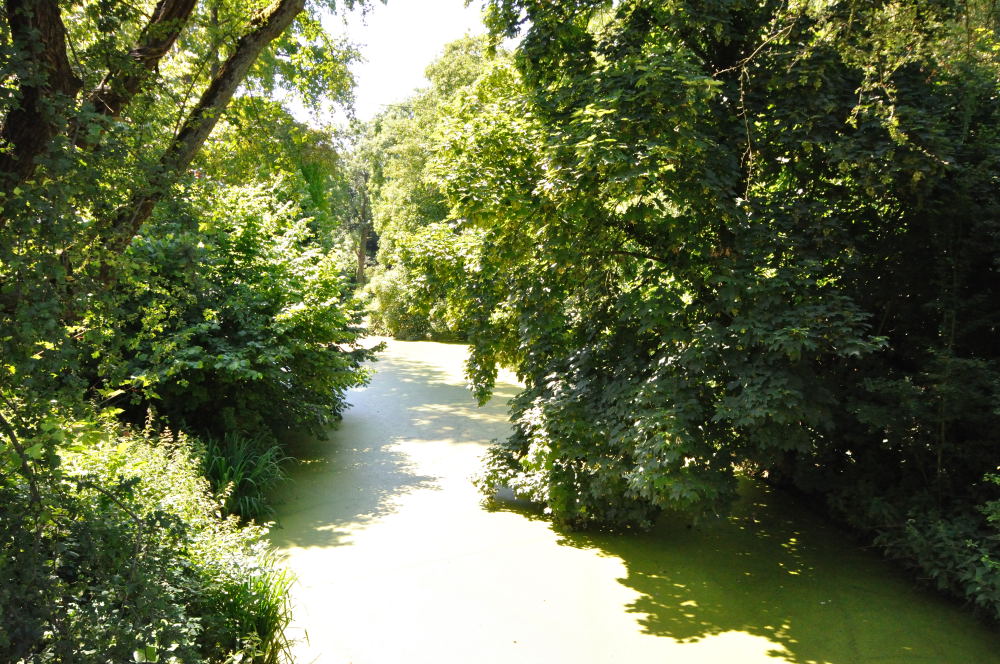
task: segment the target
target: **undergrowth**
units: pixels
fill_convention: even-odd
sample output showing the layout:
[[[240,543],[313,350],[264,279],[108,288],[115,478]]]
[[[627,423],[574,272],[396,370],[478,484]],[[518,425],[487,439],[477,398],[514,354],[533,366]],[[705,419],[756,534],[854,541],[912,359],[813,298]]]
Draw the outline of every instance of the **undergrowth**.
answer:
[[[200,470],[201,461],[186,436],[104,432],[69,438],[61,448],[58,473],[5,474],[0,480],[0,661],[22,664],[134,662],[184,663],[237,661],[276,664],[287,660],[288,644],[283,632],[291,616],[287,595],[291,579],[277,564],[264,539],[265,529],[256,525],[241,525],[236,516],[220,517],[220,504]]]
[[[284,468],[292,461],[281,446],[267,435],[246,435],[227,433],[221,438],[206,438],[204,442],[203,467],[204,473],[223,500],[224,510],[230,514],[235,514],[248,521],[253,520],[260,521],[273,513],[267,497],[273,487],[287,478]]]

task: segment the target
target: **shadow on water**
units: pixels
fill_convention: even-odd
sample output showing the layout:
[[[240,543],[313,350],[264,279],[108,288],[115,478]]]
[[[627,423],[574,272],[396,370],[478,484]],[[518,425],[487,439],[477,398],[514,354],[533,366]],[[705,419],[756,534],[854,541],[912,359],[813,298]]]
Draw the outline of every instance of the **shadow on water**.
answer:
[[[797,664],[830,664],[931,662],[945,664],[1000,662],[1000,639],[992,630],[937,594],[914,587],[912,580],[871,552],[859,549],[844,533],[815,514],[796,505],[791,496],[747,481],[741,489],[742,497],[728,517],[694,526],[679,516],[666,516],[648,533],[570,532],[553,527],[563,545],[622,559],[628,573],[618,581],[638,594],[628,607],[643,632],[689,644],[732,631],[765,638],[776,646],[768,656]],[[544,519],[538,508],[519,501],[497,500],[492,509],[515,512],[530,519]]]
[[[919,662],[975,664],[1000,662],[998,636],[937,596],[914,589],[912,582],[879,558],[854,546],[845,535],[798,505],[788,496],[748,482],[730,516],[692,527],[680,517],[666,517],[649,533],[572,533],[555,530],[560,544],[622,561],[623,571],[618,583],[632,591],[624,601],[639,633],[691,644],[736,632],[758,638],[774,660],[802,664],[908,663]],[[303,438],[290,442],[290,452],[299,459],[282,491],[271,541],[281,549],[338,547],[351,543],[353,535],[396,513],[409,493],[441,491],[454,486],[455,474],[442,469],[454,455],[469,459],[491,438],[506,435],[506,403],[518,388],[503,384],[486,408],[477,408],[460,375],[440,368],[432,354],[439,352],[448,356],[440,365],[455,367],[455,348],[426,345],[427,363],[410,356],[412,347],[399,345],[390,361],[374,365],[378,373],[370,387],[350,392],[351,407],[328,439]],[[498,509],[541,520],[535,509],[515,501],[498,503]],[[322,569],[323,558],[306,560],[304,569]],[[533,560],[511,560],[511,572]],[[741,662],[739,652],[728,660],[712,660]]]
[[[331,547],[345,544],[350,533],[393,512],[394,499],[411,491],[435,487],[435,478],[414,473],[403,455],[391,449],[394,441],[368,447],[351,446],[339,438],[299,446],[292,454],[297,460],[289,473],[289,480],[282,489],[282,497],[273,501],[277,506],[277,520],[270,533],[271,542],[279,548],[298,547]],[[290,503],[294,503],[294,509],[285,508]]]
[[[302,435],[286,441],[289,454],[297,460],[289,471],[289,479],[273,498],[278,518],[269,538],[276,547],[333,547],[348,543],[351,533],[395,512],[400,497],[416,490],[436,490],[439,478],[416,471],[412,460],[399,447],[401,443],[414,444],[434,442],[482,441],[506,435],[507,401],[516,394],[517,387],[499,384],[492,401],[480,409],[460,378],[429,363],[403,357],[394,357],[391,363],[375,364],[377,374],[371,386],[351,391],[343,421],[323,438]]]

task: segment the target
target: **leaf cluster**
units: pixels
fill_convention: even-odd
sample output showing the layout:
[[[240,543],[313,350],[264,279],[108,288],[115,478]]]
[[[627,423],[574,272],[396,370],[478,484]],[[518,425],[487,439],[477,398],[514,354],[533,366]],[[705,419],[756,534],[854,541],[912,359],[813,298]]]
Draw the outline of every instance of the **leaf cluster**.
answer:
[[[200,472],[200,463],[188,438],[112,431],[93,423],[60,421],[58,430],[78,432],[65,438],[59,448],[63,462],[60,473],[40,474],[35,489],[29,489],[21,476],[4,474],[0,487],[3,498],[0,525],[0,616],[0,654],[10,662],[155,662],[229,661],[233,656],[247,661],[278,662],[287,648],[282,632],[289,615],[287,591],[290,581],[267,552],[262,539],[264,530],[256,526],[240,527],[234,518],[220,519],[217,504]],[[44,509],[36,511],[35,497]]]

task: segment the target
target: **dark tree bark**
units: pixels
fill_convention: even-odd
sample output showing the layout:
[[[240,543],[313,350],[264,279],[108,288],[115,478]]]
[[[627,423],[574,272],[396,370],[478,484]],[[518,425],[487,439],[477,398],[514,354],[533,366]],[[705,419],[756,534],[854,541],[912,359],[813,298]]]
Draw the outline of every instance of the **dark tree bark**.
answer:
[[[357,185],[359,202],[359,207],[357,211],[357,242],[356,255],[357,259],[356,278],[359,285],[366,284],[365,269],[366,271],[367,246],[373,223],[368,192],[368,186],[370,175],[367,170],[361,172]]]
[[[142,31],[135,45],[127,55],[128,60],[125,66],[109,71],[97,88],[90,93],[88,100],[98,114],[117,118],[134,96],[153,73],[161,60],[170,49],[185,26],[197,4],[197,0],[159,0],[149,21]]]
[[[72,71],[66,49],[66,33],[57,0],[6,0],[5,5],[8,23],[15,50],[28,56],[18,72],[20,105],[8,112],[0,128],[0,187],[6,191],[32,178],[37,166],[37,158],[46,152],[53,138],[65,129],[66,119],[65,108],[76,96],[83,84]]]
[[[149,217],[156,203],[163,198],[170,186],[189,165],[207,139],[234,94],[263,49],[286,30],[295,18],[304,8],[305,0],[278,0],[265,15],[256,21],[251,31],[238,40],[235,50],[222,65],[195,107],[188,116],[183,126],[161,159],[159,173],[148,188],[135,194],[127,207],[119,210],[110,223],[108,247],[118,254],[126,249],[142,225]]]
[[[370,232],[370,227],[366,225],[359,229],[358,245],[356,251],[357,262],[356,275],[357,283],[363,286],[366,282],[366,270],[367,248]]]

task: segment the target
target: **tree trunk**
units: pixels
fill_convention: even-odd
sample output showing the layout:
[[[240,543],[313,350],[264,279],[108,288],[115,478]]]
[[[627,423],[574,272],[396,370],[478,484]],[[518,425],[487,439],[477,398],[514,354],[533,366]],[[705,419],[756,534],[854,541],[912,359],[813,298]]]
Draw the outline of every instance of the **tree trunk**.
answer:
[[[356,183],[358,203],[357,230],[357,246],[356,250],[357,262],[356,278],[359,285],[364,285],[367,253],[367,243],[373,226],[368,189],[370,174],[367,170],[362,170],[358,175],[360,181]]]
[[[366,280],[365,275],[367,251],[367,246],[369,235],[369,226],[364,224],[359,231],[357,251],[357,284],[364,285]]]
[[[33,177],[37,166],[36,159],[45,154],[54,137],[64,129],[66,120],[65,108],[75,97],[83,84],[72,71],[66,52],[66,33],[57,0],[7,0],[5,6],[14,52],[28,54],[27,60],[17,68],[20,105],[9,111],[0,128],[0,187],[5,192]]]

